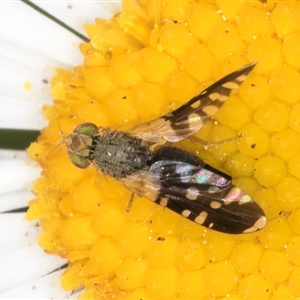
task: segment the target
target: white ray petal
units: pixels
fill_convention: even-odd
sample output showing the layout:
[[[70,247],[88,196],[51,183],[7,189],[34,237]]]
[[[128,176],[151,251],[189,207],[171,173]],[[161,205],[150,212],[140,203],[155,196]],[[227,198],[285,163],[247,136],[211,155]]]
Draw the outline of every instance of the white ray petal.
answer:
[[[20,150],[14,150],[4,149],[0,149],[0,159],[26,159],[28,157],[26,151]]]
[[[121,5],[120,1],[110,0],[103,1],[63,1],[57,2],[54,7],[52,2],[41,1],[36,4],[43,9],[62,21],[74,29],[82,34],[86,35],[82,25],[85,23],[94,23],[95,18],[101,18],[108,19],[113,15],[121,11]]]
[[[41,229],[37,222],[29,222],[24,219],[24,213],[8,213],[6,214],[0,214],[0,226],[1,230],[0,235],[0,254],[11,253],[11,252],[20,250],[30,246],[37,246],[37,241],[38,233],[40,233]]]
[[[37,53],[33,50],[29,50],[26,48],[17,46],[14,44],[2,40],[0,50],[0,73],[1,87],[0,91],[1,95],[22,100],[30,101],[36,104],[36,106],[40,106],[46,100],[50,103],[52,99],[50,89],[47,84],[54,74],[57,67],[54,61]],[[25,88],[24,84],[28,82],[31,84],[31,88]],[[2,100],[1,102],[8,102]],[[67,67],[64,64],[63,67]]]
[[[12,288],[18,285],[24,284],[29,281],[39,278],[55,270],[64,264],[66,261],[58,257],[51,256],[43,252],[41,248],[37,245],[33,245],[35,246],[26,247],[17,251],[15,251],[3,254],[0,255],[0,260],[1,270],[5,270],[5,272],[0,272],[0,292],[3,292]]]
[[[29,190],[23,189],[19,189],[21,190],[18,190],[6,193],[0,193],[0,213],[21,208],[28,206],[28,202],[29,200],[34,198],[35,197]]]
[[[58,284],[61,275],[61,271],[57,271],[22,285],[18,286],[3,293],[0,293],[0,299],[19,299],[21,294],[23,299],[78,299],[80,292],[72,293],[63,290]]]
[[[34,49],[35,52],[52,60],[58,65],[62,64],[66,64],[70,66],[78,64],[81,61],[82,57],[78,49],[78,44],[82,42],[82,40],[70,32],[64,29],[59,25],[34,10],[24,3],[20,2],[6,1],[8,2],[2,2],[0,13],[0,40],[4,41],[25,49]]]
[[[26,187],[29,188],[31,187],[33,181],[38,177],[41,170],[35,165],[31,165],[27,162],[21,159],[9,159],[11,160],[5,159],[7,160],[0,160],[0,183],[1,181],[0,190],[0,194],[22,189]]]
[[[42,114],[42,108],[43,102],[45,103],[44,99],[47,99],[47,95],[45,93],[40,99],[40,103],[37,103],[30,100],[19,99],[17,98],[0,95],[0,128],[22,129],[39,130],[45,126],[46,122]]]

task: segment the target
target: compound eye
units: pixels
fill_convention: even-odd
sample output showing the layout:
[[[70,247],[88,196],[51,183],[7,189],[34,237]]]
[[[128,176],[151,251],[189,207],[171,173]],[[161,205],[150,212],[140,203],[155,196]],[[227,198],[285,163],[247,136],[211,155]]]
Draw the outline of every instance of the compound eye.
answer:
[[[98,128],[95,124],[91,123],[83,123],[79,125],[73,130],[73,134],[76,133],[80,135],[84,135],[89,136],[91,137],[95,135],[98,129]]]
[[[90,164],[90,162],[88,158],[84,157],[81,156],[71,152],[68,152],[69,157],[72,163],[79,168],[83,168],[81,169],[87,168]]]

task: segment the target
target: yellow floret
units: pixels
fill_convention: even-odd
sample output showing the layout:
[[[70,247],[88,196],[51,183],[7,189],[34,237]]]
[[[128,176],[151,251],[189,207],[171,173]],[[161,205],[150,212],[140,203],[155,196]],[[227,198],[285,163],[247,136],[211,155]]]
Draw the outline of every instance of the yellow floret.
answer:
[[[183,68],[186,73],[200,82],[205,82],[211,79],[213,75],[213,73],[215,66],[215,60],[213,55],[207,46],[197,41],[196,40],[193,44],[188,47],[182,56],[180,62]]]
[[[163,1],[161,5],[161,16],[162,20],[172,20],[185,21],[188,7],[188,1]]]
[[[83,284],[84,278],[80,273],[82,266],[82,261],[78,260],[74,263],[70,263],[68,267],[69,268],[65,270],[64,275],[61,279],[60,284],[61,282],[62,287],[67,290],[72,290],[79,286]]]
[[[286,177],[287,173],[287,169],[282,159],[275,156],[269,155],[268,156],[264,156],[259,159],[255,164],[254,166],[255,170],[254,172],[254,176],[258,183],[265,187],[271,187],[276,185],[277,184]]]
[[[237,22],[239,31],[242,37],[246,42],[250,42],[253,39],[266,36],[271,36],[275,33],[275,29],[269,19],[269,16],[265,7],[254,7],[250,4],[248,5],[244,5],[240,14]]]
[[[293,268],[292,273],[290,277],[288,282],[290,287],[290,288],[295,296],[298,297],[300,296],[300,284],[299,280],[300,272],[300,266],[299,268],[298,266]]]
[[[168,103],[164,94],[161,88],[158,84],[146,82],[141,82],[133,87],[131,96],[132,98],[132,103],[133,107],[139,107],[141,108],[136,110],[137,116],[141,118],[145,118],[149,116],[149,110],[155,115],[159,114],[162,111],[168,108],[167,103]],[[155,101],[152,100],[155,99]]]
[[[260,265],[260,271],[263,277],[270,282],[275,283],[283,282],[287,280],[289,277],[291,273],[291,265],[288,260],[288,258],[285,253],[281,251],[271,250],[266,250],[261,260]]]
[[[178,102],[183,104],[185,102],[189,99],[191,99],[193,94],[194,96],[197,92],[198,90],[197,85],[197,81],[188,75],[184,72],[180,70],[176,70],[169,75],[167,79],[162,85],[162,89],[167,98],[173,101]]]
[[[218,262],[209,264],[205,267],[204,272],[204,279],[205,287],[209,295],[216,297],[226,296],[226,294],[233,292],[236,287],[238,278],[237,274],[230,266],[226,261],[221,261],[223,262]]]
[[[300,234],[300,209],[297,209],[292,212],[288,218],[288,221],[291,228],[295,233]]]
[[[243,100],[247,107],[254,111],[264,103],[268,101],[271,97],[272,94],[271,89],[268,78],[261,76],[250,74],[249,76],[249,80],[246,80],[240,88],[239,90],[239,94],[240,96]]]
[[[290,173],[298,179],[300,179],[300,169],[299,171],[300,163],[300,153],[298,153],[289,161],[288,168]]]
[[[291,299],[293,299],[293,294],[288,284],[284,283],[283,284],[279,284],[273,294],[271,298],[269,299],[274,300]]]
[[[234,177],[251,177],[253,174],[254,169],[255,159],[247,155],[245,155],[239,152],[237,152],[229,156],[224,167],[228,170],[231,171],[231,175]]]
[[[147,260],[150,266],[154,268],[166,268],[171,267],[175,265],[177,256],[176,257],[176,252],[173,251],[173,249],[177,249],[179,242],[177,238],[171,237],[165,238],[161,237],[157,236],[159,237],[153,237],[153,238],[149,243],[147,250]]]
[[[120,210],[115,203],[114,203],[107,201],[103,202],[105,203],[101,203],[100,207],[97,209],[93,215],[93,225],[95,230],[101,234],[109,236],[113,236],[122,229],[125,223],[126,218],[124,214]]]
[[[251,122],[250,122],[242,128],[239,132],[243,137],[244,138],[239,139],[238,144],[238,149],[244,154],[254,158],[258,158],[270,152],[270,140],[268,135],[265,130],[264,130],[256,124]]]
[[[203,270],[197,270],[199,271],[186,272],[182,272],[179,279],[178,286],[178,300],[195,299],[203,299],[207,294],[205,290],[204,279],[204,274]]]
[[[299,102],[300,97],[300,93],[299,88],[297,88],[300,84],[300,76],[298,72],[294,68],[290,66],[281,66],[276,68],[271,72],[270,81],[274,97],[280,101],[292,104]]]
[[[277,35],[281,38],[286,36],[294,32],[299,30],[300,24],[300,3],[297,1],[289,1],[287,2],[279,2],[272,12],[271,15],[271,20],[276,29],[276,31]]]
[[[118,241],[117,246],[121,254],[125,257],[129,256],[138,259],[136,258],[142,257],[147,248],[149,240],[149,227],[142,223],[132,222],[128,222],[124,224],[123,228],[119,231],[115,237]]]
[[[218,233],[208,232],[203,242],[203,246],[207,260],[211,262],[215,262],[222,261],[226,260],[230,255],[235,243],[234,239],[223,234]]]
[[[180,58],[182,56],[189,46],[193,44],[195,40],[189,33],[187,26],[182,23],[167,22],[161,27],[160,39],[160,43],[163,48],[167,53],[176,58]]]
[[[267,218],[269,221],[274,219],[278,217],[279,216],[282,209],[282,208],[279,204],[279,202],[277,192],[274,188],[270,188],[266,189],[262,188],[257,190],[256,191],[253,196],[253,197],[266,213]]]
[[[180,242],[177,248],[177,254],[175,263],[178,268],[183,271],[193,271],[201,268],[206,265],[207,259],[201,243],[198,241],[182,240],[184,241]]]
[[[295,130],[296,132],[300,134],[300,104],[298,103],[294,105],[291,110],[290,115],[289,126],[290,124],[291,129]]]
[[[234,55],[241,55],[244,50],[246,46],[240,36],[236,25],[231,24],[227,23],[223,23],[215,28],[211,35],[207,41],[209,49],[211,50],[217,60],[221,60],[225,59],[229,56]]]
[[[138,260],[130,258],[126,258],[128,259],[123,260],[116,270],[116,279],[121,289],[125,290],[126,291],[133,291],[140,287],[142,287],[144,283],[144,278],[148,267],[148,263],[146,260],[140,259]]]
[[[78,214],[72,216],[65,221],[63,223],[60,229],[60,242],[67,247],[71,249],[80,250],[85,250],[90,248],[97,241],[98,237],[97,232],[94,230],[91,217]]]
[[[278,198],[278,203],[283,210],[289,212],[299,207],[300,203],[299,192],[300,194],[300,182],[297,178],[293,177],[286,177],[279,183],[276,189],[277,194]]]
[[[264,37],[262,38],[253,39],[249,44],[247,51],[247,58],[251,61],[257,60],[260,62],[257,68],[257,72],[264,75],[270,72],[280,65],[282,63],[281,42],[276,39],[269,37]]]
[[[103,101],[108,94],[115,90],[115,85],[113,81],[113,79],[110,73],[110,68],[108,67],[86,67],[84,70],[84,75],[85,81],[84,83],[86,87],[92,94],[94,96],[101,101]]]
[[[284,54],[287,61],[291,66],[299,70],[300,66],[300,44],[299,46],[300,32],[298,31],[296,32],[291,34],[286,37],[283,42],[283,54]]]
[[[269,221],[267,225],[265,230],[260,234],[259,238],[261,242],[266,248],[274,250],[283,250],[292,235],[292,231],[287,220],[284,218],[280,217],[272,221]]]
[[[114,240],[107,237],[103,237],[98,239],[93,246],[90,252],[89,256],[89,260],[85,266],[84,269],[85,272],[93,274],[105,274],[109,276],[114,274],[116,269],[119,265],[120,259],[120,254],[117,248],[117,244]]]
[[[30,208],[27,214],[28,221],[38,219],[43,230],[38,242],[45,251],[68,259],[69,263],[61,278],[61,286],[67,290],[84,287],[80,299],[169,300],[188,300],[295,299],[300,296],[300,77],[300,1],[241,1],[211,0],[207,1],[125,0],[122,4],[122,11],[109,20],[96,19],[95,23],[83,25],[91,41],[80,44],[83,64],[70,70],[59,69],[51,82],[54,103],[44,107],[44,114],[49,123],[38,139],[28,150],[29,156],[38,161],[44,170],[32,189],[37,197],[30,201]],[[251,234],[232,236],[210,230],[146,199],[135,195],[132,204],[128,204],[132,193],[115,180],[97,170],[93,164],[85,169],[76,168],[70,160],[68,150],[61,140],[81,123],[92,122],[97,126],[114,130],[129,130],[135,125],[159,118],[185,103],[222,77],[253,61],[258,64],[238,90],[233,93],[214,117],[206,121],[203,128],[194,135],[210,143],[207,147],[186,139],[175,145],[199,156],[204,162],[233,176],[233,184],[245,191],[264,211],[268,222],[263,230]]]
[[[295,265],[300,266],[300,236],[296,235],[293,235],[289,241],[286,251],[287,256],[290,262],[294,263]]]
[[[144,48],[141,52],[139,61],[138,66],[140,74],[143,76],[144,80],[155,83],[162,83],[168,78],[169,74],[177,69],[177,63],[175,59],[163,52],[159,52],[158,50],[149,48]],[[156,66],[164,66],[163,68],[159,68]],[[120,76],[123,76],[122,72]]]
[[[212,3],[204,2],[195,2],[197,1],[191,3],[189,6],[187,18],[189,29],[192,34],[202,42],[207,40],[211,35],[213,31],[216,27],[222,23],[222,16],[216,13],[216,7]]]
[[[233,96],[222,106],[222,110],[216,114],[216,118],[220,123],[229,127],[233,129],[238,130],[247,124],[251,120],[251,116],[250,111],[244,103],[240,98],[236,96]]]
[[[140,60],[140,56],[134,52],[132,53],[123,53],[119,55],[112,58],[111,60],[109,72],[112,77],[112,81],[119,87],[122,88],[127,89],[133,86],[142,81],[142,77],[138,69],[138,63]]]
[[[223,14],[223,18],[227,18],[225,19],[231,22],[236,20],[234,19],[240,14],[243,7],[242,2],[238,1],[233,1],[219,0],[215,0],[216,3],[221,10]]]
[[[74,189],[74,193],[72,199],[70,199],[72,208],[80,212],[91,213],[101,205],[103,201],[103,197],[102,197],[101,193],[93,181],[94,180],[84,180]]]
[[[238,244],[233,248],[232,253],[232,254],[229,261],[235,270],[242,274],[248,275],[249,274],[254,272],[258,270],[261,259],[264,252],[264,248],[261,244],[247,241],[245,241]]]
[[[271,296],[275,287],[272,283],[263,278],[263,277],[260,273],[256,272],[251,274],[246,277],[241,278],[239,288],[239,294],[242,298],[247,299],[269,299]]]
[[[271,138],[271,149],[274,154],[275,155],[282,158],[283,160],[287,161],[297,153],[299,152],[300,148],[300,135],[298,134],[294,131],[290,129],[289,129],[273,134]]]
[[[147,271],[144,283],[146,289],[149,296],[153,298],[158,300],[171,299],[176,295],[178,287],[179,277],[179,271],[174,267],[167,268],[151,268]]]
[[[288,106],[278,101],[268,101],[261,105],[259,109],[254,113],[253,118],[254,116],[254,121],[262,127],[260,128],[262,128],[268,132],[272,132],[273,131],[278,132],[283,130],[287,128],[289,119],[289,110]]]

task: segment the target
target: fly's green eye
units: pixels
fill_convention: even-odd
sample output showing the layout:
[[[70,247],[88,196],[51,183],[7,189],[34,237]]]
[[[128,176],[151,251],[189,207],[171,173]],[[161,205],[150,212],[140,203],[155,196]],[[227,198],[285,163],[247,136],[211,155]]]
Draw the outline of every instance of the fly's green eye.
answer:
[[[73,133],[81,134],[84,135],[88,136],[92,136],[97,132],[98,128],[95,124],[91,123],[84,123],[79,125],[74,129]]]
[[[68,149],[68,154],[71,161],[74,165],[80,168],[87,168],[90,163],[91,151],[91,147],[94,139],[97,136],[98,128],[95,124],[91,123],[85,123],[78,125],[68,137],[69,138]]]
[[[73,164],[79,168],[81,168],[83,169],[88,167],[90,163],[90,162],[87,158],[76,154],[71,152],[68,153],[70,159]]]

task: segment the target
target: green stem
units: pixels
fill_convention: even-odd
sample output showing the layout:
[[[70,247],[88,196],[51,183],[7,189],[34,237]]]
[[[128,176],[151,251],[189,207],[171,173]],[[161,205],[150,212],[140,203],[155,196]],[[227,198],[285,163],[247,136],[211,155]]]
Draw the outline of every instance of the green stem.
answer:
[[[21,207],[23,208],[19,208],[6,211],[2,212],[3,213],[26,213],[28,209],[28,207]]]
[[[6,149],[23,150],[29,147],[30,143],[35,141],[40,134],[40,132],[39,131],[31,130],[9,129],[1,129],[0,127],[0,149]]]

